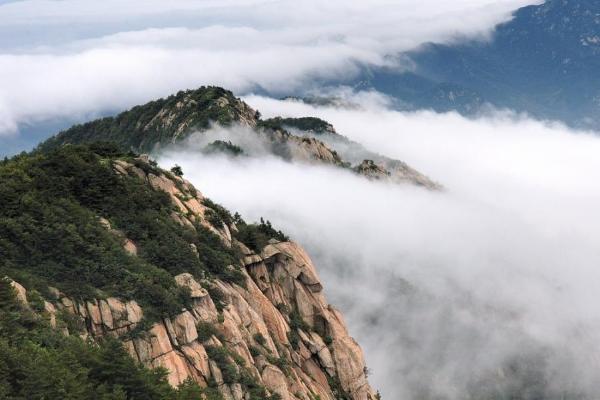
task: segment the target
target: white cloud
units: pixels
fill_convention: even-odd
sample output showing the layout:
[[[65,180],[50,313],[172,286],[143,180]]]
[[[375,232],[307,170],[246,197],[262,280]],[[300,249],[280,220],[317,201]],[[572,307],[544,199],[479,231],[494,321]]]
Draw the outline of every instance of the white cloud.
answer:
[[[476,36],[488,34],[495,24],[508,18],[511,10],[533,1],[521,0],[463,0],[451,2],[436,0],[369,1],[246,1],[131,1],[25,0],[0,6],[0,101],[7,109],[0,124],[0,134],[12,131],[19,124],[55,117],[71,117],[92,112],[117,110],[183,89],[206,84],[217,84],[242,93],[258,86],[280,93],[309,86],[313,80],[352,76],[362,64],[387,65],[394,62],[389,56],[414,47],[426,41],[447,41],[463,35]]]
[[[257,97],[246,98],[265,115],[320,116],[333,123],[340,132],[378,152],[404,160],[448,187],[443,193],[370,182],[348,173],[330,169],[295,165],[272,159],[238,161],[219,158],[200,158],[194,154],[170,154],[159,161],[165,166],[181,164],[187,176],[207,195],[250,218],[267,217],[307,247],[318,265],[330,300],[341,307],[358,341],[365,347],[374,385],[383,389],[384,398],[466,398],[467,390],[491,388],[484,380],[501,376],[499,367],[520,357],[530,360],[530,372],[543,374],[542,386],[548,398],[557,388],[595,395],[599,387],[600,307],[597,300],[597,287],[600,280],[599,210],[600,138],[512,115],[492,115],[472,122],[454,114],[400,113],[372,105],[362,110],[321,108]]]

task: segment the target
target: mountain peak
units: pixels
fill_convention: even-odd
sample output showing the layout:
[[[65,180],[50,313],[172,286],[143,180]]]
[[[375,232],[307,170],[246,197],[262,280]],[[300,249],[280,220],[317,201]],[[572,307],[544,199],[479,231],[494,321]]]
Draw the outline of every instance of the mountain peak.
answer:
[[[146,152],[150,153],[184,141],[195,133],[209,131],[213,126],[230,127],[234,125],[246,128],[240,140],[246,144],[258,141],[274,155],[289,161],[327,165],[349,170],[371,179],[375,176],[363,168],[351,168],[353,163],[359,164],[366,159],[374,160],[386,173],[379,175],[378,180],[384,177],[393,183],[410,183],[430,189],[441,189],[440,185],[403,163],[368,151],[358,144],[337,133],[331,123],[315,117],[261,119],[259,113],[228,90],[212,86],[203,87],[195,90],[181,91],[174,95],[137,106],[114,117],[108,117],[78,125],[61,132],[40,145],[39,150],[46,151],[68,144],[86,144],[98,142],[114,142],[122,151]],[[220,150],[227,154],[247,154],[243,144],[233,143],[226,138],[210,136],[210,141],[200,152],[212,154]],[[202,141],[209,137],[201,137]],[[357,159],[357,154],[363,158]]]
[[[97,141],[113,141],[124,149],[142,152],[149,152],[184,139],[193,132],[207,130],[214,124],[229,126],[236,123],[254,127],[258,120],[258,113],[228,90],[219,87],[211,86],[203,86],[197,89],[181,91],[173,95],[136,106],[113,117],[108,117],[74,126],[58,134],[41,145],[41,149],[48,149],[69,143],[83,143]]]

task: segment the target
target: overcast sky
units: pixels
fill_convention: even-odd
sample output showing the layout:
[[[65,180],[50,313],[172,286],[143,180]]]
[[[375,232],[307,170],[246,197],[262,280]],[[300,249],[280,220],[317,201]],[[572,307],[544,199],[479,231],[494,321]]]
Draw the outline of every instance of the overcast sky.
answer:
[[[202,1],[116,0],[25,0],[0,3],[0,140],[4,139],[5,154],[9,145],[19,147],[23,137],[20,132],[35,140],[44,136],[45,130],[102,114],[113,112],[184,89],[207,84],[222,85],[242,95],[263,88],[275,94],[282,94],[308,87],[318,79],[350,77],[363,65],[388,65],[398,67],[396,55],[428,41],[445,42],[467,37],[487,38],[495,25],[510,18],[511,12],[521,6],[536,2],[531,0],[376,0],[367,2],[342,0],[327,1],[255,0]]]

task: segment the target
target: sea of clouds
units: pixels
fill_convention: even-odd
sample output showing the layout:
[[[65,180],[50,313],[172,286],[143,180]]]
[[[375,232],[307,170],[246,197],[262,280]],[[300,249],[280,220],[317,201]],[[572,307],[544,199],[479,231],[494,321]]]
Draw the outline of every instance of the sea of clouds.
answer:
[[[472,121],[456,114],[404,113],[391,110],[381,96],[371,92],[352,99],[363,108],[316,108],[302,103],[252,96],[245,99],[265,116],[318,116],[332,123],[338,132],[376,152],[402,160],[446,186],[442,192],[369,181],[351,173],[331,168],[289,163],[270,157],[248,158],[202,157],[196,151],[165,153],[159,161],[165,168],[177,164],[203,193],[253,221],[265,216],[308,249],[323,279],[328,299],[343,310],[351,331],[365,349],[372,382],[387,399],[461,399],[528,389],[522,398],[559,398],[566,393],[593,395],[600,387],[600,306],[596,298],[600,278],[600,185],[600,138],[592,133],[574,132],[562,126],[535,121],[509,112],[495,112]],[[202,135],[207,138],[234,138],[240,135],[239,127],[228,132],[220,129]]]
[[[259,88],[274,93],[282,94],[305,89],[316,81],[343,77],[349,79],[366,65],[406,68],[396,56],[399,52],[412,49],[427,41],[446,42],[469,36],[485,39],[496,24],[509,19],[511,12],[519,6],[541,2],[533,0],[377,0],[370,1],[266,0],[128,0],[22,0],[12,2],[0,1],[0,135],[15,134],[20,128],[59,118],[78,120],[94,115],[113,112],[185,89],[206,85],[221,85],[239,94]]]

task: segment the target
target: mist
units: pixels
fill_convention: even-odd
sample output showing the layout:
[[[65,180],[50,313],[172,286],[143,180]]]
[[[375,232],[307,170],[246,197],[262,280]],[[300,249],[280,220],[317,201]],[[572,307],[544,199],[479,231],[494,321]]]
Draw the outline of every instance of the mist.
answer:
[[[307,89],[329,79],[350,79],[366,66],[381,66],[400,69],[408,68],[397,54],[431,41],[447,43],[467,38],[488,39],[497,24],[509,20],[512,12],[520,6],[539,3],[541,0],[456,0],[452,2],[440,0],[376,0],[368,2],[341,0],[325,2],[313,0],[300,2],[285,0],[170,1],[146,0],[140,1],[24,0],[0,4],[0,136],[15,135],[25,126],[59,118],[82,120],[89,116],[114,112],[183,90],[205,85],[223,86],[240,94],[260,89],[280,95]]]
[[[400,159],[444,185],[445,191],[430,191],[414,187],[374,182],[338,169],[290,163],[269,156],[233,158],[201,155],[196,150],[167,152],[158,161],[164,168],[180,164],[186,176],[203,194],[254,221],[263,216],[309,250],[323,281],[328,300],[343,311],[351,331],[365,350],[373,386],[380,389],[385,399],[451,399],[505,397],[518,392],[525,398],[595,397],[600,387],[600,304],[596,298],[600,277],[600,202],[600,139],[591,133],[571,131],[563,126],[533,120],[507,112],[494,112],[473,121],[455,114],[403,113],[390,110],[381,96],[368,93],[354,99],[362,105],[360,109],[317,108],[301,103],[251,96],[244,99],[265,116],[318,116],[332,123],[338,132],[378,153]]]

